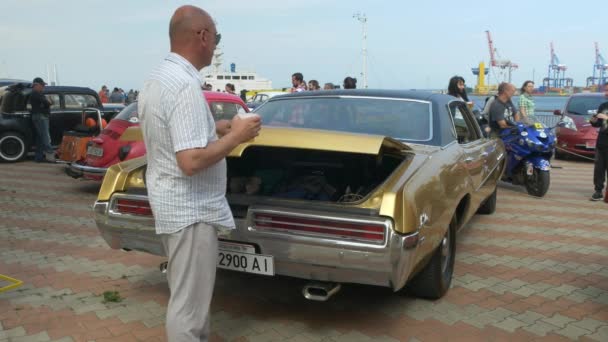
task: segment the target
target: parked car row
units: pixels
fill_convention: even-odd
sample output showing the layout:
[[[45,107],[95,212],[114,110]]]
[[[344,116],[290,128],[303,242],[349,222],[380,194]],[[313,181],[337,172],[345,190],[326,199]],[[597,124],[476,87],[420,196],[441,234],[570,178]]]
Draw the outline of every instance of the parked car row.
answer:
[[[1,103],[0,108],[0,161],[7,162],[14,162],[24,159],[29,151],[34,148],[34,130],[29,111],[29,97],[32,91],[31,84],[27,83],[15,83],[0,90]],[[51,145],[58,146],[62,139],[64,132],[75,128],[82,120],[82,110],[86,107],[99,109],[103,114],[104,120],[109,121],[125,106],[115,104],[106,106],[102,104],[97,93],[93,89],[82,87],[56,86],[47,86],[42,93],[51,98],[53,102],[49,119]]]
[[[128,128],[139,126],[137,103],[132,103],[120,112],[97,137],[93,138],[89,144],[85,158],[71,163],[66,169],[67,174],[75,178],[83,177],[87,179],[101,181],[108,167],[117,163],[142,156],[147,152],[143,141],[126,139],[123,135]],[[209,91],[203,91],[204,95],[215,120],[230,120],[238,113],[250,112],[244,102],[237,96],[224,93]]]

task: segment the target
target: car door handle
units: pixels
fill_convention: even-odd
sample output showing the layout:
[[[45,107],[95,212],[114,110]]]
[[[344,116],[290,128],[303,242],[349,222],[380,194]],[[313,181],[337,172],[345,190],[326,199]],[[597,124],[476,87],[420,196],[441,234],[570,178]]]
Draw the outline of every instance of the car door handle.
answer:
[[[483,158],[487,158],[489,154],[488,152],[482,152],[481,155]]]
[[[474,158],[472,157],[468,157],[463,161],[468,164],[473,162],[474,160]]]

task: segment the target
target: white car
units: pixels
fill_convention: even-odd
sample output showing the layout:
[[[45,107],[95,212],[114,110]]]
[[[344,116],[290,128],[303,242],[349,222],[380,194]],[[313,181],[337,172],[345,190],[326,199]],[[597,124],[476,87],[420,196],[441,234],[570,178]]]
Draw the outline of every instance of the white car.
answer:
[[[287,92],[274,91],[271,91],[267,92],[258,92],[251,101],[247,102],[247,104],[248,108],[252,111],[253,110],[266,101],[271,98],[277,95],[287,94]]]

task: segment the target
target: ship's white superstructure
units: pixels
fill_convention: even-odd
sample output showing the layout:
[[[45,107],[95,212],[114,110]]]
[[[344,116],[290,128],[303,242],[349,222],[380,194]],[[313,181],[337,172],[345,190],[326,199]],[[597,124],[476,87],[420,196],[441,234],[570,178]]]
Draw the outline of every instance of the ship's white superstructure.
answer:
[[[225,70],[222,66],[223,62],[223,52],[218,47],[214,54],[212,65],[200,71],[205,83],[211,84],[213,90],[217,90],[224,91],[226,83],[231,83],[235,85],[235,89],[238,94],[242,90],[257,90],[272,89],[272,82],[268,79],[258,76],[255,71],[238,70],[233,62],[231,65],[229,70]]]

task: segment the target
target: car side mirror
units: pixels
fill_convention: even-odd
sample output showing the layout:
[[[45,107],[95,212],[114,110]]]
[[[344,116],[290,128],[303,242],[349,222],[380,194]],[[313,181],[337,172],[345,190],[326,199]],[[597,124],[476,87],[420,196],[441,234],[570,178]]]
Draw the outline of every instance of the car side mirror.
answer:
[[[561,116],[563,114],[561,110],[557,109],[558,110],[554,110],[553,113],[555,115]]]

